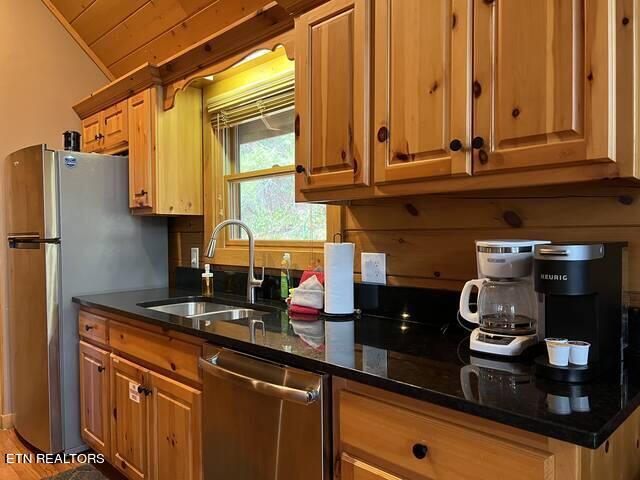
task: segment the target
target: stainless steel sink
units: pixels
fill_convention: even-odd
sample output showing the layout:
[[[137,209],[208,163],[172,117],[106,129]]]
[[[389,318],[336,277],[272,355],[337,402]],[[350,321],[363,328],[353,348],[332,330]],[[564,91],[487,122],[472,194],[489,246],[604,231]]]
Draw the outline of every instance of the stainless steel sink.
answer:
[[[145,306],[145,308],[177,316],[188,318],[195,318],[205,320],[234,320],[264,315],[268,312],[241,307],[237,307],[228,305],[202,301],[192,301],[152,306]]]

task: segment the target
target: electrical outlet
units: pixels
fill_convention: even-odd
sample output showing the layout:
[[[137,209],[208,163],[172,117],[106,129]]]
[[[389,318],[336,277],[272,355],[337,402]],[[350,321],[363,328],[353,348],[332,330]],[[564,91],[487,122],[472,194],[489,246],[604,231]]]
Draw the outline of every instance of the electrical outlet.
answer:
[[[369,253],[363,252],[361,255],[361,259],[362,281],[367,283],[386,284],[386,253]]]

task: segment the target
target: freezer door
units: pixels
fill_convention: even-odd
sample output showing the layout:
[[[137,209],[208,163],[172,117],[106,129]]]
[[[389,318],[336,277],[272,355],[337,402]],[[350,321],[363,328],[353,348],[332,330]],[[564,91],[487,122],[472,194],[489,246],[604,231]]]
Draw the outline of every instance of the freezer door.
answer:
[[[58,205],[58,184],[57,171],[55,163],[55,152],[47,149],[45,145],[35,145],[10,154],[6,159],[9,164],[6,187],[7,197],[7,232],[9,236],[30,235],[36,238],[51,239],[59,237]]]
[[[13,402],[15,415],[14,424],[17,432],[30,443],[42,451],[52,453],[62,451],[62,433],[59,370],[59,303],[60,245],[54,242],[44,243],[15,239],[8,250],[9,329],[8,333],[10,352]]]

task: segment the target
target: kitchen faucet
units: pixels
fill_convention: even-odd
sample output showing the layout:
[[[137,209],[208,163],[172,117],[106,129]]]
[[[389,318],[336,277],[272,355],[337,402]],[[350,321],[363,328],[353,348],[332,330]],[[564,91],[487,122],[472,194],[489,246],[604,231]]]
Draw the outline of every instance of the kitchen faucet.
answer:
[[[261,287],[263,280],[264,282],[265,269],[263,265],[262,270],[262,278],[258,280],[254,276],[254,267],[255,245],[253,233],[246,223],[239,220],[229,219],[218,224],[213,230],[206,253],[207,257],[211,258],[215,255],[216,242],[217,236],[222,229],[228,225],[237,225],[245,230],[247,234],[249,243],[249,265],[247,283],[247,302],[252,304],[255,303],[255,289]]]

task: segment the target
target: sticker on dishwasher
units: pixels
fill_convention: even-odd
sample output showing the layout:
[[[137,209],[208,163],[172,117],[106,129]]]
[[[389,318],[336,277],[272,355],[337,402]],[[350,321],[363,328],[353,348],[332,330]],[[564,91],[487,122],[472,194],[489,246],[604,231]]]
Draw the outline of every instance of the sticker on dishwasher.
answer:
[[[140,385],[132,382],[129,382],[129,399],[137,403],[140,403],[140,394],[138,390],[138,389]]]

